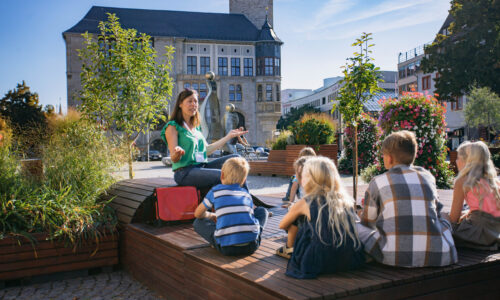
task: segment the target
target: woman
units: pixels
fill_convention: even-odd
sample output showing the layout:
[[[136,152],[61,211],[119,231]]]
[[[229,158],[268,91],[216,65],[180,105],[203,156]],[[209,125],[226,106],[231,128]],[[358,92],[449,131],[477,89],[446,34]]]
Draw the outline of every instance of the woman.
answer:
[[[227,159],[238,156],[234,154],[222,157],[218,159],[208,162],[207,157],[216,150],[224,146],[226,142],[233,138],[237,138],[248,132],[239,129],[231,130],[226,136],[211,144],[207,144],[200,127],[200,118],[198,108],[198,96],[196,90],[186,89],[179,94],[173,111],[169,121],[162,130],[161,135],[165,140],[168,146],[173,164],[172,168],[174,172],[174,180],[178,185],[187,186],[194,186],[200,189],[207,189],[220,183],[221,168],[223,164]]]

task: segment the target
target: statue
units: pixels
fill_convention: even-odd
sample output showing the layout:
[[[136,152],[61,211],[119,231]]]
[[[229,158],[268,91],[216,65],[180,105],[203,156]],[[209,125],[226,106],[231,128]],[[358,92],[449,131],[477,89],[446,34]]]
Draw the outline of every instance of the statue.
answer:
[[[225,122],[225,129],[226,133],[230,132],[231,130],[239,128],[238,127],[239,121],[239,117],[235,111],[235,106],[232,104],[228,104],[226,107],[226,112],[224,116]],[[239,140],[236,138],[234,138],[225,143],[224,150],[225,151],[233,154],[237,153],[236,144]]]
[[[217,96],[217,89],[215,81],[215,74],[210,71],[205,76],[209,90],[208,94],[204,100],[200,108],[201,120],[201,126],[202,132],[206,139],[209,144],[220,139],[224,137],[225,135],[224,129],[221,122],[222,120],[220,110],[220,102]]]

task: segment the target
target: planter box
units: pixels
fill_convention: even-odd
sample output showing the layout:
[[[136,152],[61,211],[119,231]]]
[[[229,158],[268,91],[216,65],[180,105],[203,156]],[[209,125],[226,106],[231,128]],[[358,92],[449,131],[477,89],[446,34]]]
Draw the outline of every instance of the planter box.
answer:
[[[115,265],[119,263],[118,256],[118,233],[114,233],[101,238],[97,248],[95,240],[84,243],[76,249],[66,247],[60,242],[46,241],[47,234],[35,234],[34,237],[37,242],[34,249],[32,245],[27,239],[23,238],[19,239],[7,238],[0,240],[0,280],[9,280],[34,276],[59,272],[70,271]]]
[[[271,150],[267,161],[253,161],[249,162],[250,168],[250,174],[257,175],[279,175],[290,176],[294,174],[293,164],[298,157],[301,150],[308,146],[304,145],[287,145],[286,150]],[[337,166],[337,160],[338,146],[335,144],[329,144],[327,145],[320,145],[317,154],[331,158]]]
[[[337,166],[338,145],[336,144],[326,144],[324,145],[319,145],[319,150],[314,146],[311,147],[316,150],[315,151],[317,155],[321,155],[329,158],[333,160]],[[291,163],[293,164],[298,157],[300,152],[303,148],[308,147],[307,145],[287,145],[286,149],[287,153],[286,155],[287,155],[286,161]]]

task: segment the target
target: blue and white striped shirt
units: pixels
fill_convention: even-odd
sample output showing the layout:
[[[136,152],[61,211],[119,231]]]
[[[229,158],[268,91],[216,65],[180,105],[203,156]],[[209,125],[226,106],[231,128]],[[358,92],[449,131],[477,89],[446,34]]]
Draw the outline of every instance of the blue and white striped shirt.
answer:
[[[260,230],[260,226],[258,220],[254,217],[253,204],[251,196],[247,190],[238,184],[228,185],[219,184],[211,189],[207,194],[203,201],[204,206],[209,210],[213,207],[217,218],[216,229],[214,235],[216,242],[222,246],[228,246],[247,243],[257,240]]]

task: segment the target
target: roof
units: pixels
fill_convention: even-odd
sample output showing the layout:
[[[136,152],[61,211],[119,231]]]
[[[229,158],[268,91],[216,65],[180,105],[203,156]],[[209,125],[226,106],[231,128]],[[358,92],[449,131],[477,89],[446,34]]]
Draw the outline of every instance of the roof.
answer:
[[[369,100],[364,103],[364,110],[370,112],[376,112],[381,111],[381,107],[378,103],[380,99],[387,98],[385,99],[392,98],[393,98],[397,96],[394,89],[389,91],[385,91],[379,93]]]
[[[83,33],[87,31],[90,33],[99,33],[98,26],[98,22],[107,20],[107,12],[116,14],[119,19],[120,24],[125,28],[134,28],[139,32],[154,36],[180,37],[193,39],[239,41],[258,41],[260,30],[242,14],[209,13],[177,11],[122,8],[93,6],[81,21],[74,26],[63,33]]]
[[[274,31],[270,25],[268,21],[267,15],[264,23],[260,31],[258,39],[260,41],[272,41],[282,43],[282,42],[276,35]]]

